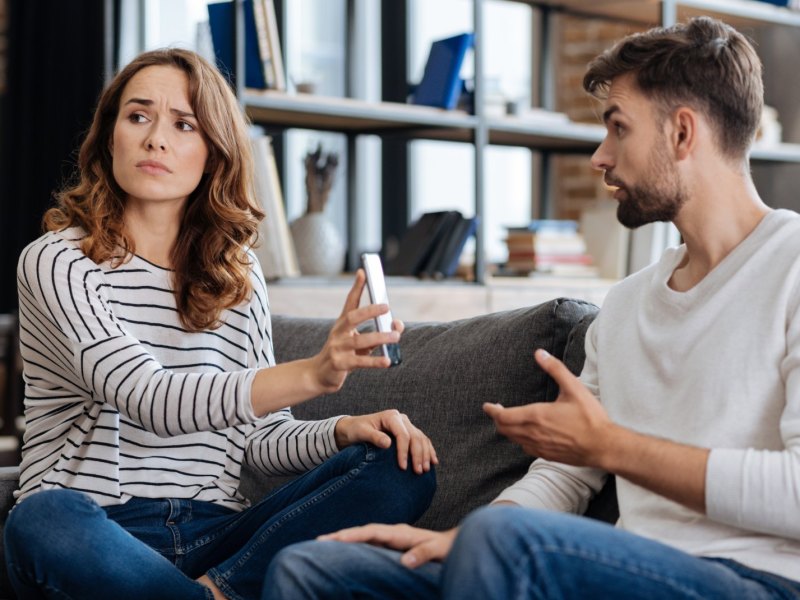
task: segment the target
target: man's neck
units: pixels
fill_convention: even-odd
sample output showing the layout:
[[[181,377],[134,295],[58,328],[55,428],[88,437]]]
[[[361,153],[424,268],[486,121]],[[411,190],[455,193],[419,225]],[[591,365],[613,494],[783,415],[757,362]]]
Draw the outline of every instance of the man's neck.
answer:
[[[674,272],[669,282],[670,287],[678,291],[685,291],[695,286],[709,273],[740,243],[751,233],[771,209],[762,202],[748,174],[732,174],[728,171],[727,176],[716,177],[712,176],[702,178],[689,192],[689,199],[682,209],[675,223],[686,245],[687,251],[685,258]]]

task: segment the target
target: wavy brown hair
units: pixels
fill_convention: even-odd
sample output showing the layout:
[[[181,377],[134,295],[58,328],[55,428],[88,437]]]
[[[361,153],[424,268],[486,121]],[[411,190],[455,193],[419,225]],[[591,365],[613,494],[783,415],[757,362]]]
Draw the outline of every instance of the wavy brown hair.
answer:
[[[762,66],[755,50],[746,37],[727,24],[709,17],[696,17],[686,23],[664,28],[659,27],[624,38],[591,62],[583,80],[583,88],[595,97],[605,98],[613,79],[623,74],[632,73],[641,92],[658,103],[663,117],[681,105],[687,105],[703,112],[712,125],[720,151],[733,160],[745,160],[761,119],[763,107]]]
[[[80,149],[78,161],[78,182],[56,194],[57,206],[47,211],[43,223],[47,231],[80,226],[87,234],[82,243],[82,251],[96,263],[110,261],[115,267],[130,259],[135,251],[133,242],[125,231],[123,217],[126,194],[113,178],[111,143],[123,91],[130,80],[142,69],[152,66],[170,66],[182,70],[189,78],[189,101],[209,150],[207,171],[187,202],[172,253],[173,281],[178,314],[185,328],[194,331],[220,327],[220,312],[241,303],[253,293],[250,276],[251,262],[246,249],[257,237],[259,221],[265,216],[254,199],[253,162],[246,120],[229,85],[216,68],[194,52],[182,49],[164,49],[142,53],[116,75],[101,95],[92,124]]]

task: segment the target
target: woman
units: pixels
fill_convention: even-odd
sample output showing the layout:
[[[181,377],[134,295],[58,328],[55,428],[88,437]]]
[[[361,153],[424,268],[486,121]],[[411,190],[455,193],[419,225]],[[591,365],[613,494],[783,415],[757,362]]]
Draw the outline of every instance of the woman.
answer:
[[[5,529],[6,557],[13,586],[20,597],[258,598],[269,561],[283,546],[339,528],[372,521],[414,521],[428,507],[435,485],[431,467],[438,462],[430,441],[397,411],[311,422],[294,421],[287,407],[339,389],[353,368],[387,368],[389,360],[368,354],[378,344],[396,342],[402,332],[357,334],[356,325],[388,310],[385,305],[358,307],[365,277],[360,271],[323,349],[312,358],[275,366],[265,283],[249,246],[263,215],[252,199],[252,163],[246,125],[233,94],[216,69],[190,51],[174,49],[144,53],[120,72],[104,92],[79,157],[80,179],[45,216],[46,234],[22,251],[18,272],[21,336],[26,384],[26,428],[18,500]],[[242,462],[268,474],[309,472],[250,508],[238,489]]]

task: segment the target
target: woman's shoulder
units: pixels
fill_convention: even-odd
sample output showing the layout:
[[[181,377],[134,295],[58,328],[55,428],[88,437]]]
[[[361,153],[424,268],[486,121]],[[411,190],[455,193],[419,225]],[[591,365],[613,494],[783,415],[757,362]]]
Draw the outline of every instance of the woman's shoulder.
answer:
[[[81,249],[81,242],[86,234],[80,227],[72,227],[60,230],[47,232],[26,246],[20,254],[19,263],[20,270],[40,270],[44,268],[52,268],[60,259],[67,258],[72,264],[76,259],[90,262]]]
[[[80,243],[87,235],[81,227],[70,227],[59,230],[48,231],[32,242],[27,246],[25,250],[37,248],[42,249],[51,246],[56,246],[60,248],[71,248],[80,249]]]

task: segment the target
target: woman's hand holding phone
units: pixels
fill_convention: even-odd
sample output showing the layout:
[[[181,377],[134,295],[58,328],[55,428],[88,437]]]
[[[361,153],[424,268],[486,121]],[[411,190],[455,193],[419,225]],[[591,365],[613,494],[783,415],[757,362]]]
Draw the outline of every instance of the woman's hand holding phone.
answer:
[[[384,356],[371,356],[371,352],[378,346],[393,344],[397,344],[404,327],[400,320],[392,320],[392,331],[359,333],[357,327],[366,321],[374,319],[390,312],[387,304],[372,304],[358,307],[365,283],[365,272],[359,269],[353,286],[349,292],[342,312],[332,328],[327,340],[320,353],[311,359],[319,388],[324,393],[331,393],[339,390],[350,372],[358,368],[385,368],[391,365],[390,359]]]

